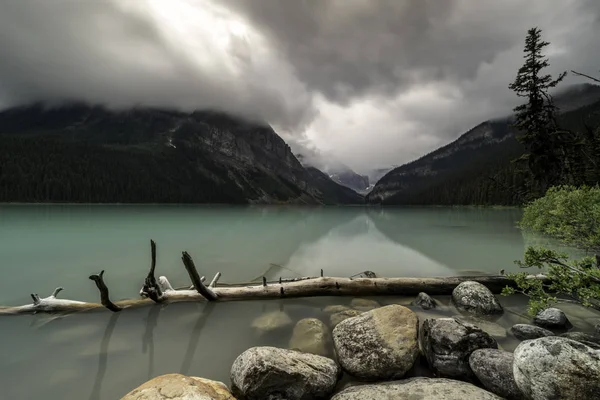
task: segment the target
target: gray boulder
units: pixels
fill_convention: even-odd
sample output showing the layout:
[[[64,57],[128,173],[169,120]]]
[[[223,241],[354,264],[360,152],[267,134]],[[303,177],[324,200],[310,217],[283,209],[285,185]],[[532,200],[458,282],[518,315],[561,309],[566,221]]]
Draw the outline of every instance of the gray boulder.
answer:
[[[326,398],[332,393],[341,374],[339,366],[331,359],[316,355],[271,347],[254,347],[247,350],[237,357],[232,366],[231,371],[232,393],[238,398],[249,400],[304,400]]]
[[[432,399],[439,400],[468,400],[472,399],[483,400],[502,400],[501,398],[492,393],[468,383],[464,382],[441,378],[428,378],[420,377],[405,380],[358,386],[352,386],[333,396],[331,400],[428,400]]]
[[[254,330],[260,335],[284,329],[289,327],[294,323],[291,319],[285,312],[281,311],[270,311],[272,312],[265,313],[254,319],[251,325]]]
[[[563,311],[557,308],[547,308],[537,314],[534,318],[534,323],[539,326],[552,329],[561,329],[570,326],[570,322]]]
[[[289,343],[289,348],[308,353],[324,356],[328,355],[331,351],[331,339],[329,330],[323,322],[315,318],[306,318],[299,321],[296,325]]]
[[[520,340],[527,340],[536,339],[542,337],[550,336],[554,336],[553,332],[543,328],[534,325],[526,324],[516,324],[512,326],[511,331],[516,338]]]
[[[425,310],[429,310],[436,307],[436,304],[434,299],[430,297],[427,293],[421,292],[417,295],[417,296],[415,300],[414,299],[413,304],[420,307]]]
[[[453,318],[441,318],[437,319],[426,319],[421,327],[419,338],[421,349],[430,367],[437,376],[470,380],[475,376],[469,365],[469,358],[472,352],[478,349],[487,348],[497,349],[498,345],[495,339],[476,326]]]
[[[513,354],[509,352],[493,349],[479,349],[472,352],[469,358],[469,365],[474,373],[486,389],[506,399],[521,399],[523,396],[515,381],[513,373]]]
[[[564,337],[579,342],[588,346],[596,350],[600,350],[600,335],[595,335],[589,334],[582,332],[568,332],[560,335],[560,337]]]
[[[344,320],[337,325],[333,331],[334,346],[337,358],[343,369],[352,375],[365,380],[387,380],[403,377],[413,365],[418,355],[418,344],[417,340],[418,322],[418,316],[408,308],[398,305],[390,305],[366,312],[358,316]]]
[[[362,311],[350,309],[349,309],[335,313],[330,316],[330,324],[332,328],[334,328],[341,322],[349,318],[355,317],[363,313]]]
[[[581,343],[565,338],[553,336],[524,341],[515,349],[514,356],[513,371],[516,383],[522,392],[529,398],[533,400],[564,399],[600,399],[600,353]]]
[[[489,289],[480,283],[472,281],[467,281],[459,284],[452,292],[452,299],[455,305],[459,310],[481,315],[500,314],[504,311],[496,297],[491,292]]]

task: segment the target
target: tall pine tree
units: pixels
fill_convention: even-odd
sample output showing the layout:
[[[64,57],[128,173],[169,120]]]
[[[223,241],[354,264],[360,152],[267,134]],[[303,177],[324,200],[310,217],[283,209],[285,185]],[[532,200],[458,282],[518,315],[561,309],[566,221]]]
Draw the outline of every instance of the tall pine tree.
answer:
[[[542,73],[543,69],[549,66],[548,60],[541,51],[550,44],[542,40],[540,29],[536,27],[529,30],[525,42],[524,53],[525,63],[519,70],[514,82],[509,85],[509,89],[513,90],[519,97],[527,98],[527,102],[514,108],[516,119],[513,126],[520,132],[518,139],[527,148],[524,157],[527,161],[538,190],[543,193],[552,185],[559,183],[564,173],[564,164],[561,155],[564,151],[563,146],[559,137],[556,119],[557,110],[548,91],[564,79],[566,72],[561,73],[555,80],[551,75]]]

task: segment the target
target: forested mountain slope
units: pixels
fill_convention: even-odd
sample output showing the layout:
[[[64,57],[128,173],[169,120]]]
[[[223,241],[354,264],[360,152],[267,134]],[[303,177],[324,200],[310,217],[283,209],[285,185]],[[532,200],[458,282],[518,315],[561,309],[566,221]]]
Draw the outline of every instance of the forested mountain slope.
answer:
[[[207,111],[188,113],[158,109],[142,108],[115,111],[99,106],[72,104],[49,108],[37,103],[0,112],[0,202],[34,202],[237,203],[347,204],[363,201],[362,197],[351,191],[338,191],[339,185],[332,181],[317,180],[301,165],[285,142],[268,125],[249,122],[223,113]],[[334,198],[327,197],[330,192],[335,192]]]

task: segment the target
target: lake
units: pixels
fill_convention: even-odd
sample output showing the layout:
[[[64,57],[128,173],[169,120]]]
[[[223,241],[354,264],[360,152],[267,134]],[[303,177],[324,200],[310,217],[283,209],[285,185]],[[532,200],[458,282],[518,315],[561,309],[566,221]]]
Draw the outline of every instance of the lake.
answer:
[[[58,285],[64,287],[61,298],[99,302],[99,293],[88,275],[105,270],[105,279],[113,300],[137,297],[150,264],[150,238],[157,242],[157,275],[166,275],[175,287],[191,284],[181,261],[181,251],[190,252],[200,273],[208,278],[221,271],[223,283],[256,281],[264,275],[271,279],[312,275],[350,276],[369,269],[381,276],[448,276],[518,270],[513,261],[522,257],[525,246],[540,239],[523,235],[515,226],[522,212],[516,209],[439,208],[288,207],[167,206],[163,205],[6,205],[0,207],[0,305],[18,305],[31,303],[30,292],[46,298]],[[2,398],[97,399],[117,399],[153,376],[174,372],[220,380],[229,385],[229,369],[236,356],[253,345],[287,346],[293,326],[272,334],[259,334],[251,325],[256,318],[269,313],[285,312],[294,320],[314,316],[328,323],[325,305],[350,303],[351,298],[313,298],[219,303],[212,305],[186,303],[140,308],[113,314],[105,310],[61,317],[45,315],[0,317],[0,341],[2,348],[0,383]],[[518,297],[502,298],[507,312],[495,322],[506,327],[518,322],[526,322],[524,300]],[[579,330],[590,330],[599,315],[570,305],[567,313]],[[439,298],[445,304],[430,316],[457,315],[448,298]],[[411,298],[374,298],[382,304],[409,304]],[[512,350],[517,343],[508,334],[498,339],[502,346]],[[419,310],[420,317],[429,315]]]

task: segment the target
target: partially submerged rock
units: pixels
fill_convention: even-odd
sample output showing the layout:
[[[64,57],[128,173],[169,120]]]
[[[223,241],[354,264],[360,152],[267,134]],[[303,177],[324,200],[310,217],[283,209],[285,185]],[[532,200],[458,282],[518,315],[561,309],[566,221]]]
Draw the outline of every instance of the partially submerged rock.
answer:
[[[557,308],[548,308],[538,313],[534,318],[534,323],[539,326],[546,328],[555,329],[561,329],[570,326],[570,322],[563,311]]]
[[[281,311],[271,311],[263,314],[254,320],[251,325],[259,334],[263,334],[282,329],[286,328],[292,325],[293,321],[285,312]]]
[[[553,336],[524,341],[515,349],[513,371],[516,383],[522,392],[529,398],[533,400],[562,399],[600,399],[600,353],[585,345],[566,338]]]
[[[279,400],[305,400],[327,398],[332,393],[341,374],[339,366],[331,359],[316,355],[271,347],[254,347],[247,350],[236,358],[232,366],[231,373],[232,391],[236,397],[248,400],[262,400],[266,399]]]
[[[350,305],[353,309],[361,311],[368,311],[381,307],[381,306],[377,301],[368,299],[360,298],[354,298],[353,300],[352,298]]]
[[[341,322],[349,318],[355,317],[363,313],[362,311],[350,309],[348,309],[331,315],[330,318],[330,324],[332,328],[334,328]]]
[[[196,377],[192,377],[174,373],[158,376],[136,388],[122,398],[121,400],[235,400],[227,387],[224,383],[207,379]]]
[[[333,396],[331,400],[428,400],[432,399],[439,400],[468,400],[472,399],[483,400],[502,400],[501,398],[469,383],[441,378],[428,378],[420,377],[405,380],[358,386],[352,386]]]
[[[498,300],[487,287],[480,283],[472,281],[466,281],[459,284],[452,292],[452,299],[455,305],[459,310],[481,315],[500,314],[504,311]]]
[[[324,312],[329,314],[333,314],[345,311],[350,309],[350,307],[343,305],[330,305],[324,308]]]
[[[511,327],[511,331],[516,338],[520,340],[529,340],[543,337],[552,336],[555,334],[553,332],[543,328],[534,325],[526,324],[516,324]]]
[[[507,332],[505,328],[498,323],[475,317],[457,316],[453,317],[459,320],[477,326],[485,332],[494,337],[499,338],[504,338],[507,336]]]
[[[582,332],[569,332],[559,335],[562,337],[577,341],[590,347],[596,350],[600,350],[600,335],[595,335],[589,334]]]
[[[331,339],[329,331],[326,325],[318,319],[314,318],[306,318],[299,321],[296,325],[289,343],[289,348],[308,353],[324,356],[328,355],[331,351]]]
[[[523,396],[515,381],[513,373],[513,354],[509,352],[493,349],[479,349],[472,352],[469,358],[469,365],[476,376],[486,389],[504,398],[512,400],[521,399]]]
[[[437,319],[428,319],[424,321],[420,331],[419,339],[422,351],[425,356],[430,367],[437,376],[470,380],[475,376],[469,365],[469,357],[474,350],[485,348],[497,348],[498,344],[490,335],[474,325],[452,318],[441,318]]]
[[[398,305],[389,305],[362,314],[356,317],[347,319],[338,324],[333,332],[334,345],[338,360],[345,371],[356,377],[367,380],[381,380],[401,378],[411,369],[418,355],[418,345],[417,341],[418,319],[417,315],[408,308]]]
[[[425,310],[428,310],[436,307],[436,304],[434,299],[430,297],[427,293],[421,292],[417,295],[417,296],[415,300],[414,299],[413,304],[420,307]]]

